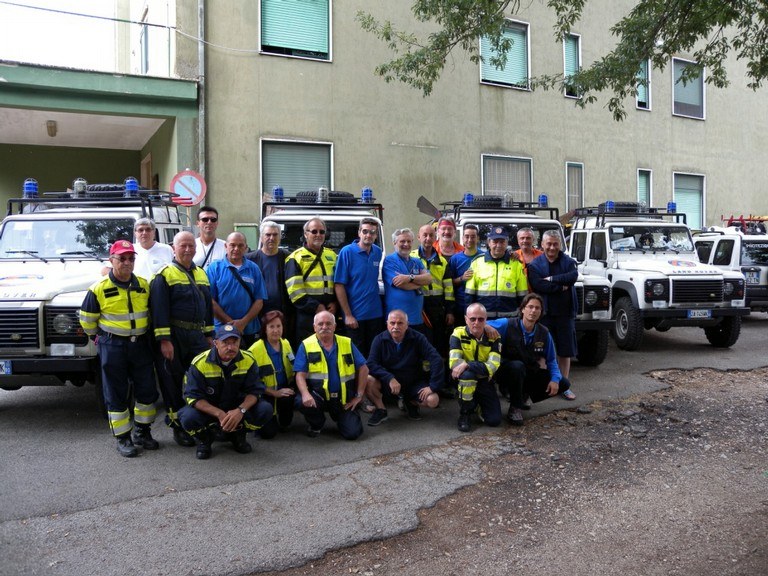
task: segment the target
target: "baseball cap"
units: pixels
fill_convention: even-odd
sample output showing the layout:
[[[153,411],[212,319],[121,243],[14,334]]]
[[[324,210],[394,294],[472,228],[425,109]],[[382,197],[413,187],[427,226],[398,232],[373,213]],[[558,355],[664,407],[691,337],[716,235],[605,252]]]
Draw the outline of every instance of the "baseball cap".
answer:
[[[509,236],[508,231],[504,227],[498,226],[494,226],[486,238],[490,240],[493,239],[498,239],[502,238],[508,240]]]
[[[443,217],[438,220],[437,226],[438,228],[443,225],[448,225],[454,228],[455,229],[456,228],[456,224],[454,220],[450,218],[447,218]]]
[[[241,334],[235,326],[231,324],[223,324],[216,327],[214,337],[217,340],[225,340],[232,337],[241,338]]]
[[[135,254],[135,250],[132,243],[127,240],[118,240],[112,244],[109,252],[110,256],[115,255],[119,255],[129,253]]]

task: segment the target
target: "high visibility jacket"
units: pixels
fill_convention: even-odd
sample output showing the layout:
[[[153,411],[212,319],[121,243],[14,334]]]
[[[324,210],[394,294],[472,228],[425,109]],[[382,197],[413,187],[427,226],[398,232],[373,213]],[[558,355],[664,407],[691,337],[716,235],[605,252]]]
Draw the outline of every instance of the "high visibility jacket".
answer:
[[[337,257],[336,253],[329,249],[324,247],[319,255],[312,252],[305,247],[296,250],[287,257],[285,267],[286,285],[288,294],[291,301],[298,310],[309,312],[314,312],[319,304],[327,304],[335,301],[334,280],[334,270]]]
[[[146,280],[132,274],[131,279],[128,283],[123,283],[116,280],[112,271],[90,287],[83,302],[79,315],[80,323],[86,333],[90,336],[94,336],[100,331],[120,336],[130,337],[145,334],[149,326],[149,286]]]
[[[490,254],[486,255],[473,261],[471,267],[474,272],[473,276],[467,281],[465,288],[468,304],[477,302],[484,305],[490,318],[517,316],[520,301],[528,292],[528,283],[521,263],[507,255],[495,260]]]
[[[323,350],[315,334],[303,341],[308,360],[308,367],[307,384],[314,390],[322,389],[326,400],[330,400],[332,396],[329,387],[328,367]],[[349,383],[354,381],[355,375],[355,366],[351,339],[343,336],[334,335],[337,349],[337,364],[341,385],[340,397],[342,405],[347,403],[347,388]]]
[[[249,393],[260,398],[265,388],[258,376],[258,369],[255,358],[247,351],[240,351],[233,361],[227,366],[221,365],[216,349],[212,348],[199,354],[193,359],[184,379],[184,397],[187,404],[193,405],[199,400],[206,400],[211,404],[223,410],[230,410],[238,406]]]
[[[450,339],[449,367],[452,369],[462,362],[467,362],[471,370],[478,376],[482,378],[491,378],[499,368],[501,359],[500,353],[501,347],[501,342],[499,338],[491,340],[485,333],[479,341],[470,332],[468,327],[463,326],[454,329]]]
[[[454,302],[454,290],[447,259],[435,251],[432,260],[427,260],[423,255],[422,247],[411,252],[411,256],[420,260],[426,269],[432,276],[433,280],[429,285],[423,286],[421,290],[426,298],[444,298],[445,301]]]
[[[199,329],[206,334],[213,333],[213,311],[208,278],[203,269],[193,264],[187,272],[175,259],[172,263],[161,268],[153,278],[150,286],[152,314],[155,339],[170,339],[172,327],[180,327],[188,329]]]
[[[276,371],[269,354],[266,349],[266,341],[262,339],[257,341],[247,350],[252,353],[258,366],[260,378],[268,389],[277,389],[277,384]],[[294,355],[289,342],[285,339],[281,339],[281,351],[283,368],[289,383],[292,379],[294,374],[292,363],[294,359]]]

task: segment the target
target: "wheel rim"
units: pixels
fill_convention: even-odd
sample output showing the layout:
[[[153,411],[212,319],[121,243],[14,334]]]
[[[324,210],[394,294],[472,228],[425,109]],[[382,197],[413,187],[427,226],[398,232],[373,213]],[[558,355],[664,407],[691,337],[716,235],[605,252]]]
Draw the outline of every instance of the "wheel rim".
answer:
[[[628,332],[628,319],[627,315],[624,310],[620,309],[617,313],[616,322],[616,334],[618,338],[622,340],[625,339]]]

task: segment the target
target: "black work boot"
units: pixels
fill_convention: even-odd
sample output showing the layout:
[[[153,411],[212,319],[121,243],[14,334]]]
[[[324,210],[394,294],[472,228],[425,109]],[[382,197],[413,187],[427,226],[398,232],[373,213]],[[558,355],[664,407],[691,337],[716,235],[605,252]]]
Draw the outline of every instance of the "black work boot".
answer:
[[[458,430],[462,432],[469,432],[471,427],[470,422],[470,414],[461,412],[459,416],[458,421]]]
[[[179,427],[173,426],[173,433],[174,441],[179,445],[184,447],[188,447],[195,446],[196,443],[194,438],[187,433],[186,431]]]
[[[247,442],[246,438],[247,430],[243,428],[231,434],[231,441],[235,451],[242,454],[246,454],[252,452],[252,446]]]
[[[132,435],[133,443],[138,446],[142,447],[146,450],[156,450],[160,447],[159,442],[154,439],[151,434],[151,426],[147,424],[141,424],[136,426]]]
[[[126,433],[116,437],[117,441],[117,450],[121,456],[126,457],[134,457],[138,455],[138,451],[132,442],[130,433]]]
[[[194,435],[194,439],[197,443],[196,454],[196,458],[203,460],[211,457],[212,451],[213,434],[209,431],[205,430]]]

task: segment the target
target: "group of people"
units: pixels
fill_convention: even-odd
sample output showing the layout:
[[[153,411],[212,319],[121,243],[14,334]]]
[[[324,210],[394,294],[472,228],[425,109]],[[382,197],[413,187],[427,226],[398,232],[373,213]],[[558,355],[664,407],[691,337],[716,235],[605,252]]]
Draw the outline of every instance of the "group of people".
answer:
[[[105,405],[118,452],[127,458],[160,447],[151,432],[160,391],[175,442],[183,446],[196,446],[196,458],[209,459],[214,441],[229,441],[238,453],[250,453],[249,431],[268,440],[289,427],[297,410],[305,417],[308,437],[319,436],[329,416],[344,439],[354,440],[363,434],[361,412],[370,412],[367,424],[374,427],[388,420],[387,404],[397,403],[413,421],[421,418],[421,408],[438,408],[441,397],[459,398],[458,430],[469,431],[474,413],[488,426],[498,426],[503,419],[498,391],[509,400],[508,421],[514,425],[523,425],[522,409],[557,393],[573,400],[568,375],[570,357],[575,355],[576,263],[562,252],[559,231],[543,233],[540,252],[533,247],[534,232],[526,227],[516,232],[520,250],[509,251],[507,231],[497,226],[488,236],[488,254],[478,250],[479,229],[465,225],[461,244],[455,240],[455,222],[445,218],[419,229],[418,238],[406,227],[392,233],[393,253],[384,258],[376,239],[380,231],[376,218],[361,219],[356,240],[336,253],[325,246],[328,227],[320,217],[304,223],[304,245],[291,253],[279,248],[282,228],[274,222],[261,222],[259,249],[249,252],[245,235],[233,231],[224,241],[217,237],[218,211],[203,205],[197,215],[198,238],[188,231],[175,234],[172,247],[157,242],[155,225],[148,217],[135,221],[135,241],[117,240],[112,244],[104,276],[90,287],[81,307],[80,324],[98,345]],[[379,294],[380,268],[385,297]]]

